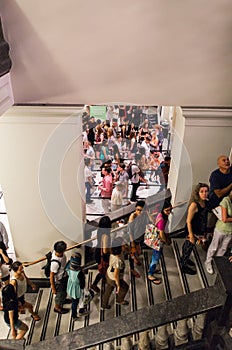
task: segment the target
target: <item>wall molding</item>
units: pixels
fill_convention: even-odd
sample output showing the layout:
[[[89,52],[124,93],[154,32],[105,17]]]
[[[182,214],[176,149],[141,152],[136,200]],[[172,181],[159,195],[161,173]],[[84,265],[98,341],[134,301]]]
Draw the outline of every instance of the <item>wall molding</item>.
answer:
[[[232,127],[232,108],[182,108],[182,112],[183,116],[185,119],[185,124],[186,126],[215,127]]]
[[[4,114],[0,120],[1,123],[30,124],[55,124],[63,122],[70,124],[76,124],[77,119],[81,117],[83,112],[83,108],[79,107],[58,107],[52,106],[54,107],[36,106],[13,106]]]

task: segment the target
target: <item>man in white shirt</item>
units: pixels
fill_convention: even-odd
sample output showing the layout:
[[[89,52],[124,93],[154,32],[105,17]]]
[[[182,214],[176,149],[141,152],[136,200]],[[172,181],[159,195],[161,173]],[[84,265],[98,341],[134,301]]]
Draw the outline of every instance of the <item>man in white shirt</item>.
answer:
[[[68,309],[63,308],[63,304],[72,302],[66,299],[66,295],[67,281],[68,279],[66,271],[65,271],[67,259],[65,253],[67,246],[64,241],[57,241],[54,245],[54,250],[52,254],[51,264],[50,271],[50,281],[52,292],[55,296],[55,304],[54,311],[60,314],[64,314],[68,312]]]
[[[137,195],[136,195],[138,187],[140,186],[140,175],[139,177],[140,170],[138,166],[134,163],[133,162],[131,166],[132,178],[129,180],[131,180],[132,188],[131,195],[131,199],[130,197],[131,202],[136,202]]]
[[[150,144],[151,138],[147,136],[143,141],[142,140],[141,147],[143,147],[145,150],[145,155],[148,160],[150,156],[150,149],[151,151]]]

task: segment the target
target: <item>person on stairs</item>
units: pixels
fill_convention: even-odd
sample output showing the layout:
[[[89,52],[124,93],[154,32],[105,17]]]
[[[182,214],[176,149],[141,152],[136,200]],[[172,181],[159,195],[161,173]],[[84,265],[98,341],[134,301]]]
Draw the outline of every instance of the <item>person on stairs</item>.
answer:
[[[116,302],[121,305],[129,305],[129,302],[125,298],[129,288],[128,284],[124,280],[123,278],[125,266],[123,250],[123,239],[120,237],[118,237],[113,240],[109,262],[109,266],[107,270],[106,277],[107,281],[102,299],[102,309],[110,309],[111,307],[109,303],[109,299],[115,287],[116,289]]]
[[[0,242],[0,291],[6,280],[6,278],[7,280],[10,273],[9,270],[10,266],[12,263],[13,262],[11,258],[10,259],[6,251],[6,247],[4,243],[1,240]],[[0,311],[4,310],[3,309],[3,307],[1,303],[1,295],[0,298]]]
[[[50,274],[50,282],[53,295],[55,295],[55,303],[54,312],[61,314],[69,313],[69,309],[62,308],[64,304],[70,304],[72,300],[66,298],[67,294],[66,292],[68,276],[65,270],[67,260],[65,252],[67,248],[67,244],[63,241],[57,241],[54,245],[54,250],[52,253],[51,265]]]
[[[211,210],[217,207],[220,203],[224,197],[228,196],[232,188],[232,166],[229,157],[225,155],[220,155],[217,159],[218,168],[211,172],[209,179],[210,186],[209,191],[209,205]],[[213,233],[217,220],[216,215],[210,211],[208,218],[208,232]]]
[[[156,249],[153,249],[153,251],[149,267],[148,276],[148,280],[152,282],[153,284],[158,285],[161,283],[161,280],[155,276],[153,275],[156,273],[160,273],[160,271],[157,271],[156,268],[159,262],[161,255],[163,251],[164,244],[168,244],[167,245],[171,244],[171,241],[168,234],[166,233],[165,232],[165,228],[167,224],[168,220],[168,216],[169,216],[172,210],[172,207],[169,201],[167,201],[169,200],[165,201],[163,207],[161,211],[157,216],[155,222],[155,226],[157,227],[159,234],[159,240]]]
[[[84,298],[85,278],[85,277],[84,273],[81,268],[81,258],[82,258],[80,253],[77,252],[73,254],[72,255],[66,269],[68,276],[67,290],[67,294],[71,297],[72,304],[71,309],[72,307],[72,315],[73,321],[76,321],[80,316],[84,316],[88,314],[87,310],[83,307],[79,308],[79,310],[77,314],[77,309],[79,305],[80,298]],[[92,297],[94,294],[94,292],[92,292]]]
[[[18,340],[23,338],[25,334],[28,330],[28,326],[23,322],[19,319],[17,294],[16,293],[13,285],[9,283],[7,283],[4,287],[2,291],[2,295],[4,311],[4,320],[7,325],[11,330],[11,334],[13,339],[17,339]]]
[[[9,239],[8,234],[4,225],[1,221],[0,224],[0,242],[3,242],[7,251],[8,248],[9,246]]]
[[[129,258],[130,268],[132,275],[137,278],[140,278],[140,274],[135,269],[134,265],[141,265],[139,258],[141,254],[141,244],[143,243],[144,239],[144,234],[146,226],[149,222],[149,218],[145,209],[145,201],[141,200],[136,201],[135,210],[130,216],[128,222],[128,231],[130,239],[131,251]]]
[[[208,249],[205,264],[206,269],[209,274],[213,274],[214,272],[212,265],[212,260],[213,256],[223,256],[227,252],[228,248],[232,246],[232,190],[228,196],[224,197],[220,203],[222,214],[222,220],[218,220],[215,227],[212,240],[210,245]]]
[[[20,309],[21,309],[21,313],[25,313],[24,309],[28,309],[29,312],[34,320],[34,321],[38,321],[40,320],[40,316],[36,313],[33,310],[33,305],[25,300],[25,294],[27,290],[27,285],[29,285],[35,292],[36,288],[36,285],[30,281],[30,279],[26,276],[22,263],[18,261],[15,261],[11,266],[12,271],[13,270],[14,274],[11,280],[11,284],[14,286],[18,301]]]
[[[185,229],[186,239],[182,247],[181,269],[185,274],[195,275],[196,271],[192,267],[196,266],[190,258],[191,253],[196,242],[200,240],[205,236],[207,228],[207,217],[209,209],[208,201],[209,187],[206,183],[198,183],[193,190],[192,195],[188,209],[186,224]]]
[[[111,228],[111,221],[109,217],[110,216],[103,216],[99,221],[99,223],[97,233],[97,245],[95,251],[95,259],[98,264],[98,273],[95,278],[94,282],[90,285],[90,289],[97,293],[100,293],[100,290],[98,286],[97,286],[100,281],[100,280],[105,279],[106,270],[107,270],[109,264],[109,260],[111,249],[110,250],[111,244],[111,240],[110,236]]]

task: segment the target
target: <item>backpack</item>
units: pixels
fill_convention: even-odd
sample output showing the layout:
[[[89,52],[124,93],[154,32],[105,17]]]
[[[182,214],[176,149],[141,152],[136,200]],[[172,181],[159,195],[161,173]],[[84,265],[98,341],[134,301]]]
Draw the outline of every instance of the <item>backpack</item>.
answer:
[[[46,258],[47,260],[46,265],[44,265],[41,269],[45,270],[44,271],[45,276],[48,278],[50,277],[50,273],[51,263],[52,261],[56,261],[57,262],[59,266],[59,267],[58,271],[59,270],[61,266],[61,262],[60,261],[56,259],[52,259],[52,253],[51,251],[46,254]]]

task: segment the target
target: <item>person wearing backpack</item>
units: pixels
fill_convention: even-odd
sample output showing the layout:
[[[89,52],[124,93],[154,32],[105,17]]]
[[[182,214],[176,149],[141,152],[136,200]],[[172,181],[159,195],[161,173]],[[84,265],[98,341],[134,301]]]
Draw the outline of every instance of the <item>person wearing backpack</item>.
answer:
[[[68,277],[65,268],[66,268],[67,258],[65,252],[68,245],[63,241],[57,241],[54,245],[54,251],[52,252],[52,256],[50,270],[50,281],[52,292],[55,296],[55,301],[54,312],[61,314],[69,313],[68,309],[63,308],[63,304],[71,303],[71,299],[66,299],[66,292]]]

